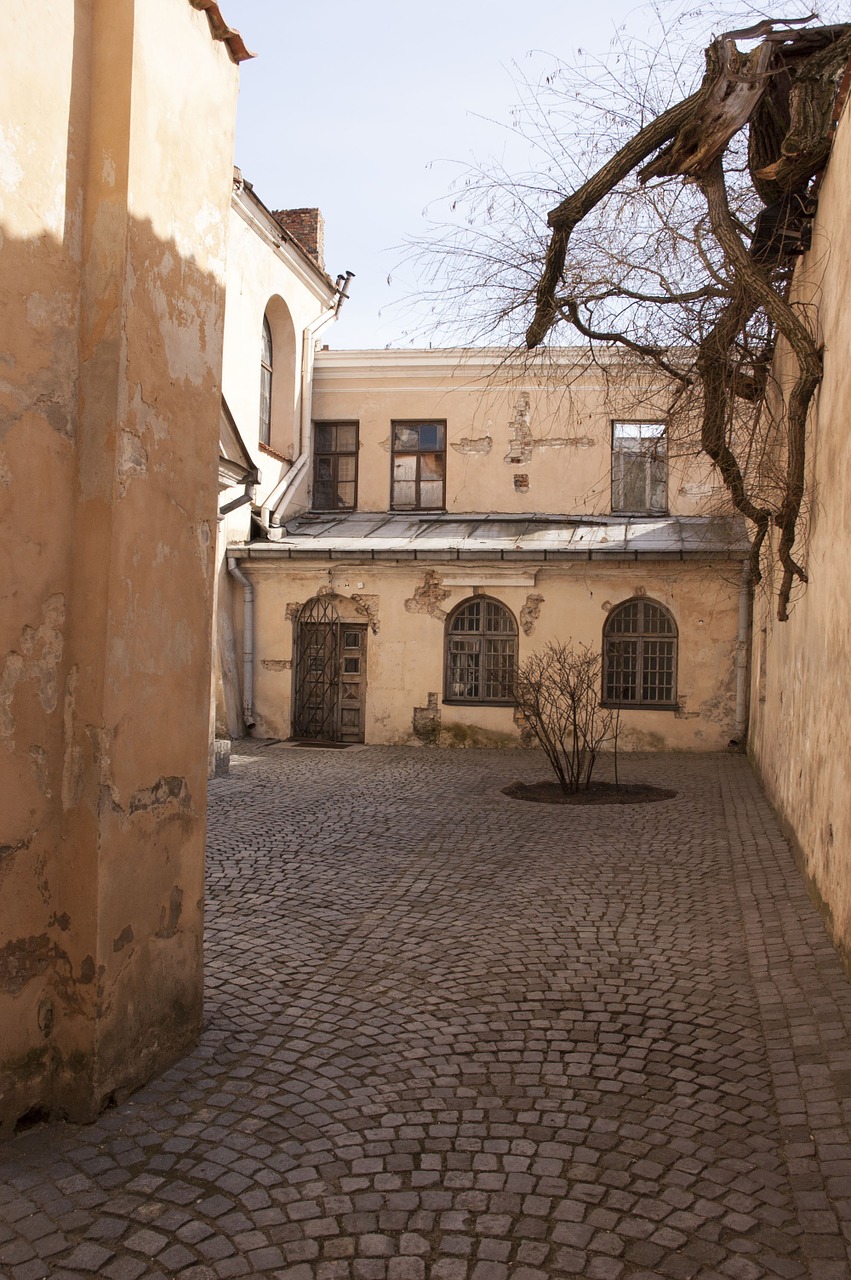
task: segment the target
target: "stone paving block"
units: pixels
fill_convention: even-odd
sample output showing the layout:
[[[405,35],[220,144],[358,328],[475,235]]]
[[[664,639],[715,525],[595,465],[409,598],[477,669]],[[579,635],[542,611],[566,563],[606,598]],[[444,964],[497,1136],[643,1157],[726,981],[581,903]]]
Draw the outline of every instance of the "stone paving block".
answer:
[[[235,743],[232,773],[210,784],[207,922],[207,1024],[199,1045],[168,1072],[90,1127],[49,1126],[18,1136],[0,1156],[0,1275],[16,1280],[104,1275],[109,1280],[226,1280],[246,1274],[302,1280],[732,1280],[848,1280],[851,1209],[851,991],[746,759],[734,756],[634,756],[621,765],[631,778],[672,786],[678,796],[662,804],[570,810],[518,804],[501,795],[506,782],[545,774],[537,753],[369,748],[359,753],[303,753]]]

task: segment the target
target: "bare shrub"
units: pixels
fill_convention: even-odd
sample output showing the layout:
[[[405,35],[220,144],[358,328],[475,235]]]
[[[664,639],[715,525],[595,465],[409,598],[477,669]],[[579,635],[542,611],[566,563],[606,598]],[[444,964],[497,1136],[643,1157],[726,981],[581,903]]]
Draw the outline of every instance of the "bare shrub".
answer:
[[[543,650],[532,655],[519,665],[514,691],[517,707],[548,759],[565,795],[589,788],[598,753],[608,742],[616,752],[619,721],[618,711],[600,706],[601,672],[601,655],[587,646],[549,642]]]

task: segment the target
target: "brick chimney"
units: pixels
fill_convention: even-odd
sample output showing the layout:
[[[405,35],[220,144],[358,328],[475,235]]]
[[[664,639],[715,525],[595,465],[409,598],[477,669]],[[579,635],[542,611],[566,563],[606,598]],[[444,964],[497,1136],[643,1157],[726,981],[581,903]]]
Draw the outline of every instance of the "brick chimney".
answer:
[[[294,237],[302,247],[318,264],[324,271],[324,220],[319,208],[302,208],[273,211],[273,216],[282,228]]]

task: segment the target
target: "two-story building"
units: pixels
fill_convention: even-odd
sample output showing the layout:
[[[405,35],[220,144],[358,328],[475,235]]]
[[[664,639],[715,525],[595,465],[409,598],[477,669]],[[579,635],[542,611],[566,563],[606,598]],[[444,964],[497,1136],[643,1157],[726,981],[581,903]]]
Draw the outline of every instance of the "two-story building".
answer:
[[[482,348],[449,350],[319,351],[314,361],[309,415],[302,418],[299,458],[307,460],[256,511],[250,542],[228,546],[230,569],[244,581],[242,609],[236,608],[236,649],[242,651],[242,689],[251,688],[245,718],[257,736],[308,741],[511,746],[522,738],[511,697],[516,663],[549,641],[571,641],[598,648],[603,658],[601,700],[622,707],[621,740],[629,748],[718,750],[743,737],[747,710],[748,592],[743,568],[749,548],[742,524],[732,520],[708,462],[669,437],[664,390],[631,373],[621,354],[563,350],[528,358]],[[255,382],[266,377],[258,336]]]

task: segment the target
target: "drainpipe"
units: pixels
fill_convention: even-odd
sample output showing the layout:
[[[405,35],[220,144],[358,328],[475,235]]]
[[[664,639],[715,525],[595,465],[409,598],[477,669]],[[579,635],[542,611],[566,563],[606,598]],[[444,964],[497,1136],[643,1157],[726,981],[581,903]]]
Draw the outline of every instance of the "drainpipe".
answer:
[[[354,273],[347,271],[344,276],[338,276],[336,282],[337,294],[331,306],[303,330],[301,368],[301,410],[299,430],[299,454],[290,469],[268,496],[261,509],[261,521],[268,529],[280,528],[283,523],[282,512],[289,505],[296,482],[302,475],[310,460],[312,445],[312,380],[313,358],[316,342],[322,330],[335,320],[342,304],[348,296],[348,292]]]
[[[749,639],[751,608],[751,573],[749,561],[745,560],[742,565],[739,605],[738,628],[736,656],[736,701],[734,735],[731,745],[744,745],[748,724],[748,689]]]
[[[246,729],[252,728],[255,722],[254,709],[254,588],[248,577],[239,569],[237,558],[228,555],[227,561],[229,573],[242,585],[244,594],[243,678],[243,713]]]

